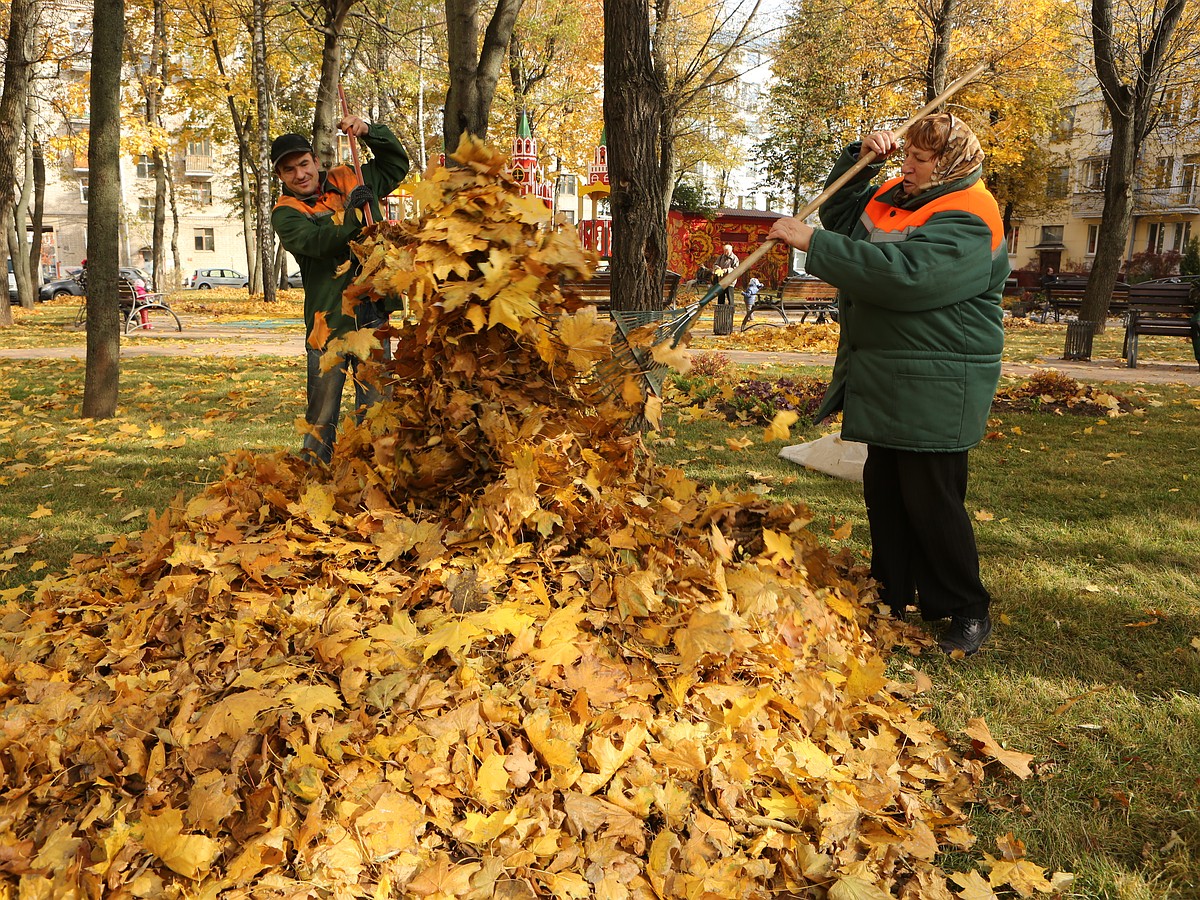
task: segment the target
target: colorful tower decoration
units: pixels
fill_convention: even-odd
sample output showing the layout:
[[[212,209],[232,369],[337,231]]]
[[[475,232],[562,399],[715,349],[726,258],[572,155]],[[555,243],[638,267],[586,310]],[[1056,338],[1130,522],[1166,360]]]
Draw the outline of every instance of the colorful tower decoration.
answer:
[[[553,207],[553,184],[545,178],[538,156],[538,144],[532,133],[527,114],[523,109],[518,116],[516,136],[513,143],[512,166],[509,175],[518,183],[522,195],[533,195],[540,199],[549,207]]]
[[[578,229],[581,242],[584,247],[595,250],[602,258],[611,257],[612,236],[611,231],[611,218],[600,215],[600,202],[610,195],[606,139],[606,132],[602,131],[600,142],[595,151],[593,161],[589,167],[587,184],[580,190],[580,195],[591,200],[591,218],[581,218]]]

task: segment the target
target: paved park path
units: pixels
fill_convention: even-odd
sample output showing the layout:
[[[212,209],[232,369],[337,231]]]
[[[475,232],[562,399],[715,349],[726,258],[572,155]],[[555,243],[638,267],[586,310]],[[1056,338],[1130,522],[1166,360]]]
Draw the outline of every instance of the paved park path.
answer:
[[[273,330],[233,324],[194,324],[185,319],[183,332],[167,331],[122,336],[121,357],[148,356],[173,357],[242,357],[265,356],[303,358],[304,338],[299,324],[292,330]],[[1153,384],[1182,384],[1200,387],[1200,367],[1194,364],[1141,360],[1137,368],[1130,370],[1121,359],[1093,359],[1086,362],[1046,358],[1033,363],[1003,363],[1005,375],[1028,376],[1039,370],[1054,369],[1079,380]],[[832,365],[834,355],[775,351],[721,350],[733,361],[746,364]],[[83,359],[86,348],[81,343],[68,347],[0,349],[0,359]]]

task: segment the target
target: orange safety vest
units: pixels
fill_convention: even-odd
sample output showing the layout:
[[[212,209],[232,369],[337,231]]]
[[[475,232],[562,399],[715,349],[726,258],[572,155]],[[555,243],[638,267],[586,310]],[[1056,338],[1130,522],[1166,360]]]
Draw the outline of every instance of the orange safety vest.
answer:
[[[287,207],[295,209],[307,216],[313,217],[324,212],[336,212],[345,209],[345,199],[358,183],[357,176],[349,166],[338,166],[327,171],[321,181],[321,192],[314,198],[301,198],[283,192],[276,203],[274,208]]]
[[[879,199],[904,179],[900,176],[884,183],[868,203],[861,219],[872,243],[886,243],[906,240],[911,232],[923,225],[936,213],[950,211],[962,211],[978,217],[988,225],[992,236],[992,251],[994,255],[1004,242],[1003,224],[996,201],[981,179],[964,189],[947,193],[911,210],[903,210]]]

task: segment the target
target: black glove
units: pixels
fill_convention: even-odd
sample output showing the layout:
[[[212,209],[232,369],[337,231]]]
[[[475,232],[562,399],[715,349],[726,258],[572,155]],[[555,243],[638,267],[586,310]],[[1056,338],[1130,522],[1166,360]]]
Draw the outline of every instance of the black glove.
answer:
[[[353,188],[348,197],[345,204],[347,209],[365,207],[367,207],[374,198],[374,194],[371,188],[364,184],[360,184]]]

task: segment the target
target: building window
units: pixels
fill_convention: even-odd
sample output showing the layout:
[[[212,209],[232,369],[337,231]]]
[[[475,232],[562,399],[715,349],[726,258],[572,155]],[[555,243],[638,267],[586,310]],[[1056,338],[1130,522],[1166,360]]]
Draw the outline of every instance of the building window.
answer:
[[[1019,242],[1020,228],[1020,224],[1012,224],[1007,237],[1007,251],[1009,255],[1014,255],[1017,253]]]
[[[1148,230],[1147,251],[1155,253],[1162,253],[1166,229],[1165,223],[1149,223]]]
[[[1083,166],[1083,189],[1089,191],[1103,191],[1108,164],[1108,157],[1085,159]]]
[[[1041,228],[1041,235],[1039,243],[1043,245],[1050,244],[1061,244],[1063,240],[1065,225],[1043,225]]]
[[[1053,167],[1047,173],[1047,179],[1046,196],[1048,200],[1063,200],[1067,195],[1069,183],[1069,166]]]
[[[1182,88],[1177,86],[1164,89],[1159,107],[1160,114],[1159,125],[1175,125],[1179,122],[1182,103]]]
[[[572,225],[576,224],[576,214],[575,210],[566,209],[568,210],[560,210],[558,214],[565,216],[567,222]]]
[[[138,156],[137,167],[137,178],[154,178],[155,168],[152,157],[142,154]]]
[[[80,202],[84,204],[88,204],[88,197],[89,185],[88,178],[80,178],[79,184],[80,194]]]
[[[207,138],[202,139],[187,141],[186,154],[192,156],[211,156],[211,141]]]
[[[1090,256],[1094,256],[1097,249],[1099,230],[1099,226],[1095,224],[1089,224],[1087,227],[1087,243],[1086,254]]]
[[[1200,154],[1189,154],[1184,156],[1182,167],[1182,187],[1183,199],[1191,205],[1195,205],[1200,199]]]
[[[1170,249],[1183,253],[1190,236],[1191,222],[1184,223],[1174,223],[1172,244]]]
[[[153,219],[154,209],[154,198],[150,197],[140,197],[138,201],[138,214],[141,219]]]
[[[1152,189],[1167,189],[1171,186],[1172,159],[1167,157],[1160,157],[1155,160],[1151,173]]]
[[[196,228],[194,231],[194,246],[196,251],[213,251],[215,247],[214,229],[210,228]]]
[[[560,195],[576,196],[577,192],[577,176],[570,174],[559,174],[556,180],[556,192]]]
[[[212,184],[205,182],[194,184],[193,191],[194,201],[201,206],[209,206],[213,205],[213,195]]]
[[[1060,118],[1050,125],[1049,140],[1056,142],[1065,141],[1071,138],[1073,131],[1074,114],[1075,112],[1074,107],[1070,107],[1064,110]]]

